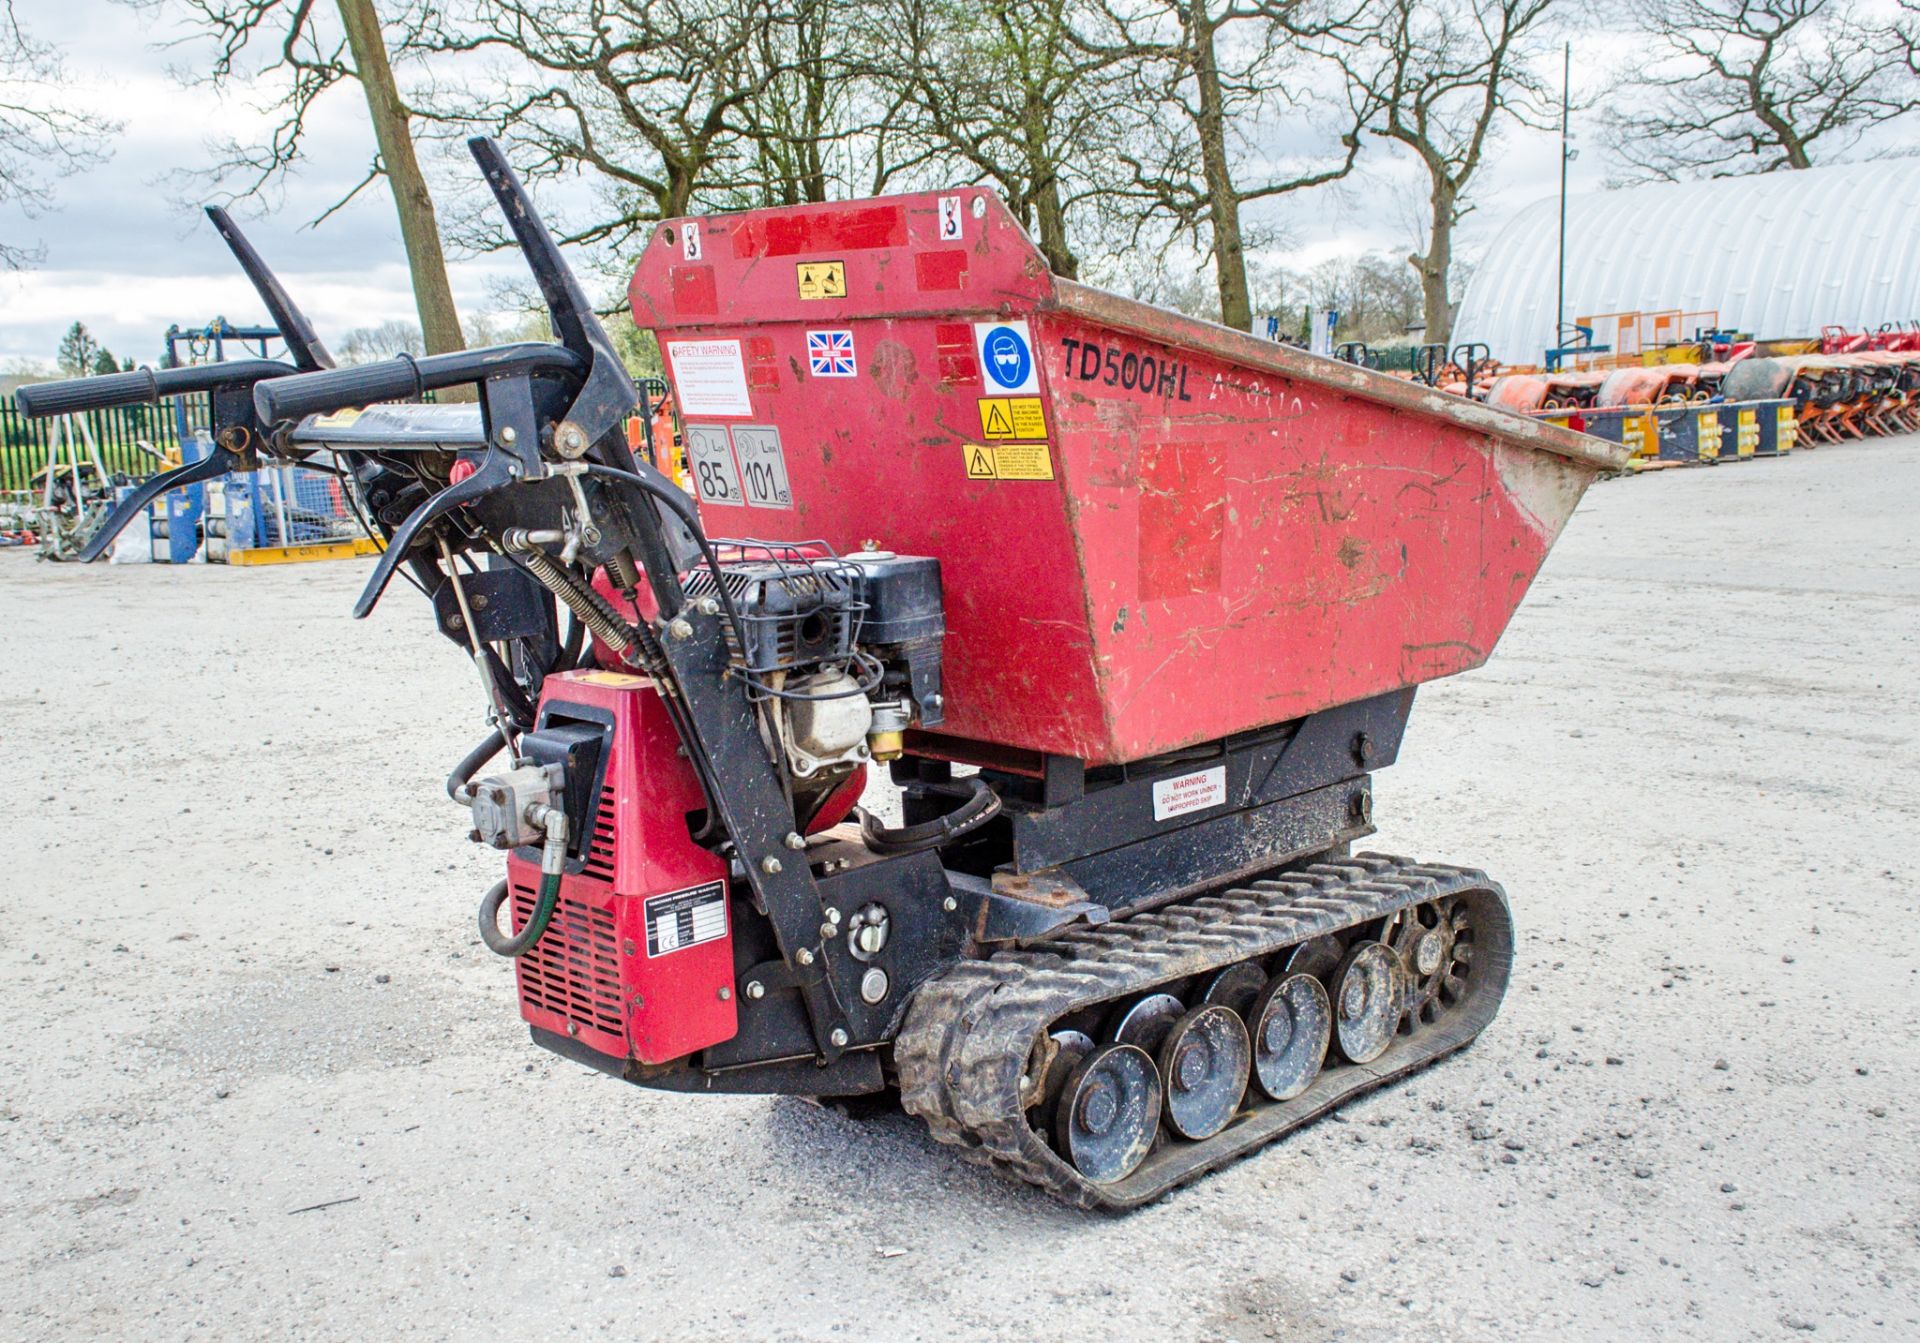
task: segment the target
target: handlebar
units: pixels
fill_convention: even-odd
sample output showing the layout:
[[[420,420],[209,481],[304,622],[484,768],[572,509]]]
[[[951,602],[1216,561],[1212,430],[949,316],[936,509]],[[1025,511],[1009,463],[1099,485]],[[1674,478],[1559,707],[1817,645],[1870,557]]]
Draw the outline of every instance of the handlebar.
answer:
[[[479,382],[494,376],[522,373],[585,373],[586,361],[560,345],[540,342],[525,342],[421,357],[401,356],[364,365],[284,376],[256,384],[253,394],[255,411],[263,424],[271,425],[315,414],[415,398],[429,390]]]
[[[15,406],[25,416],[39,418],[120,406],[149,403],[168,395],[200,392],[227,385],[249,383],[279,377],[292,371],[288,365],[274,360],[251,359],[173,369],[152,369],[71,379],[20,387],[15,393]]]

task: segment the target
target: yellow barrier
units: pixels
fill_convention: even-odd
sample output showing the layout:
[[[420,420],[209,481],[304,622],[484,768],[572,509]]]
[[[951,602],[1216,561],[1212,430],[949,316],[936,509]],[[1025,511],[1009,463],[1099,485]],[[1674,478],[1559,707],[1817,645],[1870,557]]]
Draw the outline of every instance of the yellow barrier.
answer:
[[[369,556],[380,553],[380,547],[370,538],[362,537],[350,540],[310,543],[287,546],[258,547],[229,551],[227,559],[228,564],[247,566],[301,562]]]

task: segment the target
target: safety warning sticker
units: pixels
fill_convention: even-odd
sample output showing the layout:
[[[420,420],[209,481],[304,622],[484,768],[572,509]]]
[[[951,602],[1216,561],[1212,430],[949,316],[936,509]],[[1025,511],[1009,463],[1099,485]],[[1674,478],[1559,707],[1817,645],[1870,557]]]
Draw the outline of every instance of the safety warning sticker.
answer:
[[[1047,432],[1040,398],[986,398],[978,402],[982,436],[991,439],[1031,439],[1044,438]]]
[[[1049,481],[1054,479],[1048,445],[1044,443],[991,443],[982,445],[963,445],[966,474],[971,479],[998,480],[1036,480]]]
[[[941,241],[959,241],[963,239],[964,228],[962,206],[962,199],[958,196],[944,196],[938,198],[939,236]]]
[[[725,937],[727,930],[724,883],[716,881],[704,885],[647,899],[644,906],[648,957],[658,957]]]
[[[1030,334],[1025,321],[975,323],[974,328],[980,363],[989,389],[1000,393],[1025,393],[1038,391],[1037,371]]]
[[[743,493],[731,450],[726,427],[718,425],[686,424],[685,441],[689,465],[698,495],[703,502],[737,506],[743,504]]]
[[[682,227],[683,249],[685,259],[689,261],[699,261],[702,255],[699,226],[697,222],[690,221]]]
[[[797,280],[799,297],[803,300],[846,298],[845,264],[841,261],[796,263]]]
[[[678,408],[684,415],[751,415],[752,411],[739,340],[681,341],[668,340],[666,346],[678,398]]]
[[[1159,821],[1220,805],[1226,801],[1225,766],[1216,767],[1157,782],[1152,786],[1154,820]]]

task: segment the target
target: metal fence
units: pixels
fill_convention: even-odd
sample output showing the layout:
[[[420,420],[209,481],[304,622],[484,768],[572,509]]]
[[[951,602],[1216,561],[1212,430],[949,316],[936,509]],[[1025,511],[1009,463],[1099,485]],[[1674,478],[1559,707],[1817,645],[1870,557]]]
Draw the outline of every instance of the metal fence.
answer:
[[[141,441],[166,454],[178,448],[179,418],[176,401],[183,401],[188,426],[206,426],[210,412],[205,393],[181,398],[169,398],[159,404],[119,407],[88,412],[76,418],[86,421],[108,470],[142,477],[151,473],[158,464],[135,445]],[[57,424],[54,419],[31,419],[20,414],[9,397],[0,398],[0,491],[29,489],[47,463],[48,444]]]

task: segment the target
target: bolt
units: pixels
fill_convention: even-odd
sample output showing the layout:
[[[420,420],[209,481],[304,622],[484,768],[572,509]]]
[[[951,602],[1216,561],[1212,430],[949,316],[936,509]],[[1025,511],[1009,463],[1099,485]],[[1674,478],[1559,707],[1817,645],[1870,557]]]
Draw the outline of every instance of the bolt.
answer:
[[[730,987],[723,986],[718,989],[717,994],[718,999],[723,1002],[731,1000],[732,995],[732,991]]]
[[[819,935],[824,940],[829,940],[836,936],[839,928],[832,922],[823,922],[819,927]]]
[[[943,695],[936,693],[927,697],[927,703],[928,707],[936,709],[940,708],[943,703]]]
[[[691,624],[683,618],[676,618],[668,625],[668,632],[674,640],[684,641],[691,638],[694,632]]]
[[[569,1036],[578,1036],[580,1029],[578,1023],[569,1021],[566,1028]]]
[[[805,848],[805,841],[801,834],[790,832],[785,837],[783,842],[789,850],[799,851]]]
[[[830,1034],[830,1041],[836,1047],[845,1047],[849,1041],[848,1033],[843,1028],[835,1028]]]
[[[782,863],[778,858],[772,855],[767,855],[761,859],[759,866],[761,871],[765,874],[770,875],[779,874],[782,870]]]
[[[809,967],[814,961],[814,954],[810,949],[802,948],[795,953],[795,959],[798,964]]]
[[[878,967],[872,967],[865,972],[860,983],[860,994],[863,1000],[870,1005],[877,1005],[886,997],[890,987],[889,979],[885,971]]]
[[[563,456],[585,451],[586,443],[584,433],[576,426],[568,424],[559,434],[556,446]]]
[[[710,616],[718,615],[721,608],[717,599],[711,596],[701,598],[697,605],[697,610],[702,614]]]
[[[746,986],[745,991],[747,999],[758,1001],[764,997],[765,991],[763,984],[758,981],[750,981]]]
[[[829,923],[837,926],[841,921],[842,917],[840,911],[836,908],[828,907],[825,912],[825,916]]]
[[[950,913],[957,911],[957,898],[950,896],[944,899],[942,905],[944,911]]]
[[[497,437],[503,445],[513,445],[517,439],[517,432],[511,424],[500,428]]]

